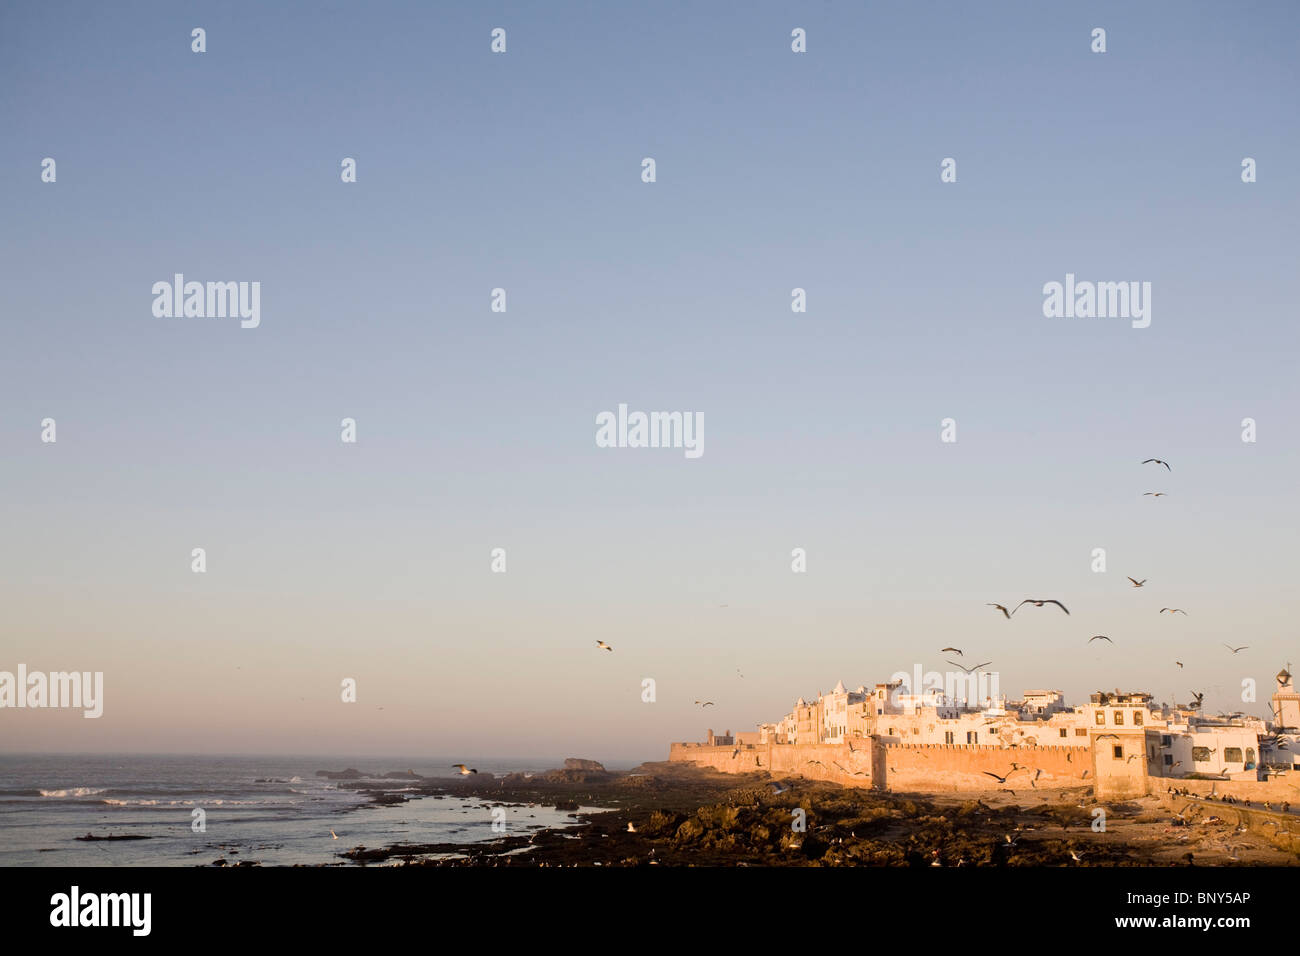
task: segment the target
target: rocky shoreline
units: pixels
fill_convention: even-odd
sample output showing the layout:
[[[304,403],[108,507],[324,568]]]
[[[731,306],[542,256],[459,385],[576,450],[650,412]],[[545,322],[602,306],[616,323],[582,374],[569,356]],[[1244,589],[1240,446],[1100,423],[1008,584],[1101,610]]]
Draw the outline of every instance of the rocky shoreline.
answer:
[[[683,763],[648,763],[628,772],[609,772],[593,761],[569,760],[563,768],[539,774],[449,779],[421,778],[409,794],[393,794],[370,777],[355,788],[379,802],[417,796],[474,797],[497,806],[542,805],[572,811],[573,825],[467,843],[402,843],[380,848],[357,847],[338,855],[356,864],[432,866],[983,866],[1063,866],[1164,865],[1195,862],[1167,854],[1169,839],[1152,838],[1148,830],[1169,821],[1139,804],[1109,806],[1110,832],[1094,832],[1090,787],[1035,794],[1033,806],[1009,801],[1005,793],[924,795],[887,793],[798,778],[776,781],[765,773],[725,774]],[[793,828],[797,810],[803,812],[805,829]],[[401,777],[392,786],[411,787],[411,777]]]

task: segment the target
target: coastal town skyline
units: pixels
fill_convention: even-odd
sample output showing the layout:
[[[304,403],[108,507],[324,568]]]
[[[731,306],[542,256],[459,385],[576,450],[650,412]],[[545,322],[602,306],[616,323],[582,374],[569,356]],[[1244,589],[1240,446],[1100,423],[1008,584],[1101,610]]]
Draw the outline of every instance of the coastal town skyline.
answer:
[[[3,709],[4,749],[31,752],[582,754],[637,761],[700,733],[697,699],[714,699],[710,721],[745,728],[830,682],[943,669],[950,644],[997,669],[1003,689],[1057,687],[1073,701],[1115,684],[1174,701],[1197,689],[1213,710],[1240,710],[1240,680],[1268,681],[1292,657],[1298,441],[1293,277],[1300,207],[1293,108],[1300,9],[1277,3],[1246,16],[1211,4],[889,7],[758,3],[733,11],[668,2],[651,17],[612,7],[503,8],[318,5],[310,12],[244,2],[187,9],[147,1],[124,11],[15,5],[0,11],[7,131],[0,158],[8,315],[0,336],[0,523],[1,671],[103,673],[103,711]],[[681,447],[644,447],[602,418],[621,410],[682,417]],[[1027,598],[1056,598],[1069,607],[997,612]]]
[[[833,687],[795,695],[795,707],[820,706],[821,699],[845,694],[869,696],[886,688],[891,704],[897,707],[900,698],[913,708],[922,702],[965,714],[1018,713],[1030,698],[1052,696],[1053,710],[1078,709],[1081,701],[1095,695],[1096,690],[1075,697],[1059,689],[1063,682],[1043,682],[1027,688],[1004,688],[998,671],[976,666],[969,669],[924,669],[916,662],[910,671],[894,671],[879,681],[858,683],[852,691],[838,678]],[[1147,698],[1156,710],[1194,710],[1200,718],[1212,722],[1219,718],[1243,718],[1254,727],[1278,723],[1279,716],[1272,696],[1277,673],[1259,679],[1247,674],[1231,694],[1221,682],[1166,696],[1123,681],[1113,684],[1115,694],[1122,685]],[[39,704],[25,704],[27,694],[35,694],[37,672],[22,665],[16,673],[0,669],[0,706],[4,706],[11,721],[80,718],[103,717],[103,675],[86,673],[84,710],[81,696],[70,697],[65,686],[60,704],[60,679],[66,682],[68,673],[39,673]],[[461,753],[492,759],[528,759],[526,753],[552,758],[573,747],[562,740],[553,739],[532,750],[457,750],[448,746],[406,750],[373,749],[372,756],[406,756],[422,752],[434,755]],[[718,701],[706,695],[691,701],[692,725],[714,724],[728,732],[747,733],[754,727],[776,729],[779,723],[757,719],[748,723],[729,719],[733,711],[719,707]],[[617,764],[653,759],[656,754],[621,752],[603,745],[598,737],[587,749]],[[274,750],[210,751],[221,754],[277,755],[291,753],[302,755],[338,755],[363,752],[322,747],[290,752]],[[149,754],[191,751],[158,751],[109,748],[98,753]],[[97,753],[92,750],[50,750],[51,753]],[[1292,665],[1287,660],[1278,673],[1287,673]],[[29,752],[19,748],[3,751],[17,754]],[[92,696],[92,678],[99,679]],[[737,668],[735,677],[745,680]]]

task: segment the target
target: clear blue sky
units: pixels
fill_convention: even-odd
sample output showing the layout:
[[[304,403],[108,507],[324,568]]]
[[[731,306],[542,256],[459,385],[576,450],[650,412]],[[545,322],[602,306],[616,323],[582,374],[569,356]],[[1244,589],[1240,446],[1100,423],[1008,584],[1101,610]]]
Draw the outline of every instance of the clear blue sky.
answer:
[[[0,487],[0,668],[104,670],[105,717],[5,711],[5,749],[407,752],[663,758],[669,741],[778,718],[796,696],[941,663],[948,643],[996,663],[1004,690],[1059,686],[1071,700],[1116,685],[1238,710],[1241,678],[1261,683],[1300,652],[1295,630],[1297,425],[1298,7],[1291,3],[559,4],[9,4],[0,9]],[[261,328],[223,319],[155,319],[150,287],[180,271],[191,279],[261,281]],[[706,453],[596,448],[594,416],[618,406],[704,413]],[[1042,285],[1065,277],[1152,282],[1152,323],[1042,317]],[[1007,623],[983,604],[1058,596],[1073,614],[1028,610]],[[338,703],[341,678],[359,680],[359,704]],[[340,418],[358,420],[358,444],[339,442]],[[207,548],[208,574],[189,572],[191,548]],[[790,573],[791,548],[808,549],[808,574]],[[491,548],[507,548],[508,573],[489,573]],[[958,183],[939,183],[939,161],[957,158]],[[1092,548],[1107,548],[1109,573],[1090,573]],[[491,28],[508,30],[508,53],[489,52]],[[39,442],[42,418],[58,420],[58,444]],[[491,288],[507,288],[508,313],[489,311]],[[340,183],[341,158],[357,159],[358,183]],[[1108,53],[1089,52],[1092,28],[1106,28]],[[1244,156],[1258,160],[1258,183],[1239,181]],[[1258,420],[1258,443],[1240,442],[1242,418]],[[938,441],[944,417],[957,419],[957,444]],[[808,313],[790,312],[794,286],[808,290]],[[792,28],[807,29],[808,53],[790,52]],[[207,29],[207,53],[190,52],[193,27]],[[658,681],[658,703],[640,702],[644,677]],[[45,156],[57,159],[57,183],[39,181]],[[657,159],[657,183],[639,180],[645,156]]]

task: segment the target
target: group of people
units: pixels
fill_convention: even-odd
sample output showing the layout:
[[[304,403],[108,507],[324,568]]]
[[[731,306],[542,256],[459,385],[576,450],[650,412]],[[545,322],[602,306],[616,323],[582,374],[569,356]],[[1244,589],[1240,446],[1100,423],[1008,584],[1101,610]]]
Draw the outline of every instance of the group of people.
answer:
[[[1204,795],[1193,794],[1186,788],[1175,788],[1170,786],[1167,791],[1170,796],[1197,796],[1208,801],[1217,801],[1227,804],[1235,805],[1239,804],[1247,808],[1253,808],[1255,804],[1248,798],[1239,799],[1229,794],[1219,795],[1212,793]],[[1276,809],[1285,813],[1291,812],[1291,805],[1289,801],[1283,801],[1275,808],[1270,801],[1263,801],[1262,808],[1271,811]]]

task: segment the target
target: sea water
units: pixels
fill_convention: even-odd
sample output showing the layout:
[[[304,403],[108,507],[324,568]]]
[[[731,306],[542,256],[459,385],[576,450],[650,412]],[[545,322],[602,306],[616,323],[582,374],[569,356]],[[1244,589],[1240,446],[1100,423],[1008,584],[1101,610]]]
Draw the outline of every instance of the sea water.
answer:
[[[0,866],[56,866],[207,865],[222,857],[231,865],[247,860],[267,865],[321,864],[354,865],[337,854],[361,845],[374,849],[397,843],[464,843],[501,837],[494,829],[490,790],[480,797],[414,796],[415,782],[385,780],[384,789],[412,797],[407,803],[379,806],[352,788],[367,782],[337,781],[315,775],[318,770],[339,771],[350,767],[371,775],[411,769],[425,777],[453,777],[451,765],[467,758],[405,758],[134,755],[0,755]],[[521,835],[574,822],[572,813],[540,805],[505,807],[505,835]],[[467,761],[484,775],[539,771],[560,765],[561,760],[512,760],[482,758]],[[90,832],[97,836],[143,835],[151,839],[83,842],[75,839]],[[202,810],[206,830],[195,832],[196,809]]]

